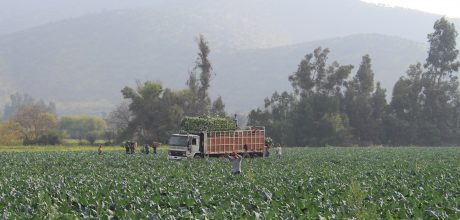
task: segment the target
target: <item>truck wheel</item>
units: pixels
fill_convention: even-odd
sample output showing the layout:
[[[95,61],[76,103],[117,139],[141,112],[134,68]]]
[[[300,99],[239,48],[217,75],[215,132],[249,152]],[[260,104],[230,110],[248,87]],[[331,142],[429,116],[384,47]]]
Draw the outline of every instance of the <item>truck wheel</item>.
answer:
[[[194,157],[196,159],[200,159],[203,157],[199,154],[195,154]]]

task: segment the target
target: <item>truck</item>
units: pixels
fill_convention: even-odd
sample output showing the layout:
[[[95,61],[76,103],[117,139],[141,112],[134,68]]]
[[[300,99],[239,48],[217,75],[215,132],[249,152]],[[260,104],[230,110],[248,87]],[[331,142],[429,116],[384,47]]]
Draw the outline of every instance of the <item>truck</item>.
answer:
[[[247,127],[249,128],[226,131],[211,131],[189,132],[182,132],[170,135],[169,142],[168,159],[173,160],[180,160],[190,158],[198,158],[207,156],[210,157],[220,157],[235,152],[239,154],[244,154],[253,157],[262,156],[263,154],[265,143],[265,127]]]

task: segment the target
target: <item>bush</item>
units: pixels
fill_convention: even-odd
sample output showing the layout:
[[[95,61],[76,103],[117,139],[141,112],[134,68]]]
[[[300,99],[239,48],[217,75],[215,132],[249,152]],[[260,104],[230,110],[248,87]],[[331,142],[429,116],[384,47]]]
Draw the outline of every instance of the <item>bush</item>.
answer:
[[[96,132],[91,132],[87,134],[85,138],[91,145],[94,145],[95,141],[96,142],[98,135]]]
[[[32,141],[28,140],[28,144],[48,145],[57,145],[62,143],[62,139],[63,135],[60,131],[54,130],[50,130],[48,131],[47,131],[43,134],[39,136],[37,140],[33,143],[35,141]],[[25,139],[24,142],[26,141]]]
[[[4,145],[8,146],[20,144],[21,140],[20,142],[21,137],[20,128],[18,124],[11,121],[3,124],[0,124],[0,145]]]

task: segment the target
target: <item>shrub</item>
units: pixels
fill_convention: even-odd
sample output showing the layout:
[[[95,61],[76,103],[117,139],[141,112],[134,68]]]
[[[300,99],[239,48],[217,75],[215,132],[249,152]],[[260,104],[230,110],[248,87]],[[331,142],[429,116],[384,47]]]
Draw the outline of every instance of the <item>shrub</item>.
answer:
[[[62,139],[63,135],[60,131],[54,130],[47,130],[49,131],[45,131],[45,133],[39,136],[35,143],[34,142],[29,140],[29,144],[48,145],[57,145],[62,143]]]

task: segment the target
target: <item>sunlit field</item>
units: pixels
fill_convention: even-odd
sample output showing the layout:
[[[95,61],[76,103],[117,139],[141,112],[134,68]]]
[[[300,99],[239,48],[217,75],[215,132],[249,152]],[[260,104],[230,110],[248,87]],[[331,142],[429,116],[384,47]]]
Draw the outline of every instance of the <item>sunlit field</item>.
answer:
[[[0,146],[0,152],[58,152],[62,151],[67,152],[97,152],[98,150],[98,146],[87,146],[75,145],[65,146],[61,145],[61,146],[57,145],[59,146]],[[103,152],[118,152],[125,151],[125,148],[120,146],[103,146],[102,148]],[[167,150],[167,146],[162,146],[157,149],[160,150],[158,151]]]
[[[0,152],[41,152],[60,151],[81,152],[97,152],[98,146],[79,146],[75,145],[77,146],[0,146]],[[121,151],[125,151],[123,150],[125,149],[120,146],[103,146],[103,151],[108,152]]]
[[[304,219],[317,219],[322,217],[330,219],[356,218],[360,219],[391,218],[405,219],[412,218],[436,218],[455,219],[460,218],[460,148],[300,148],[284,149],[282,160],[275,160],[273,151],[270,158],[244,159],[242,166],[243,174],[235,176],[230,174],[230,162],[220,158],[196,159],[181,161],[167,161],[166,151],[162,150],[157,155],[149,154],[125,155],[122,147],[114,147],[119,152],[109,152],[108,147],[102,155],[97,155],[97,147],[88,147],[89,151],[81,152],[29,152],[0,152],[0,215],[2,219],[95,218],[144,219],[203,218],[218,219],[229,218]]]

